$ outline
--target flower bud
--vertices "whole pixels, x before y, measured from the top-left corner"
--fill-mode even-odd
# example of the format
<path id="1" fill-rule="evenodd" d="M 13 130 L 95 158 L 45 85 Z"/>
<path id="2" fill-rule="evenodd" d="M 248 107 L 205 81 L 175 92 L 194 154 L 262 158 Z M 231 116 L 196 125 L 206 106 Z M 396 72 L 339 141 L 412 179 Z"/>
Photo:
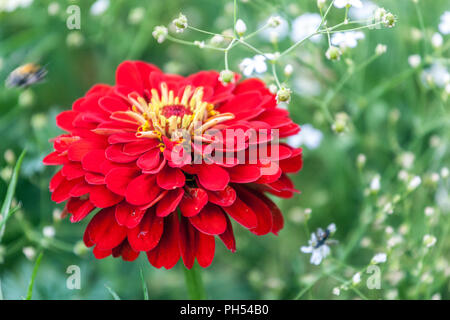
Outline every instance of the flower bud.
<path id="1" fill-rule="evenodd" d="M 179 33 L 183 32 L 187 27 L 188 26 L 188 22 L 186 16 L 181 13 L 180 13 L 178 18 L 174 19 L 173 22 L 176 28 L 176 32 Z"/>
<path id="2" fill-rule="evenodd" d="M 283 102 L 289 103 L 291 96 L 292 91 L 288 88 L 284 87 L 281 87 L 277 92 L 276 99 L 278 103 Z"/>
<path id="3" fill-rule="evenodd" d="M 155 30 L 152 32 L 153 37 L 157 40 L 158 43 L 163 43 L 166 38 L 168 34 L 168 29 L 164 26 L 157 26 L 153 29 Z"/>
<path id="4" fill-rule="evenodd" d="M 376 46 L 375 53 L 380 56 L 381 55 L 385 53 L 386 53 L 387 49 L 387 46 L 383 44 L 379 44 Z"/>
<path id="5" fill-rule="evenodd" d="M 222 84 L 226 85 L 234 82 L 234 72 L 230 70 L 222 70 L 220 73 L 219 80 Z"/>
<path id="6" fill-rule="evenodd" d="M 340 49 L 334 46 L 330 46 L 328 50 L 326 51 L 326 55 L 327 59 L 334 61 L 339 61 L 342 54 L 342 53 Z"/>
<path id="7" fill-rule="evenodd" d="M 293 71 L 293 66 L 291 64 L 287 64 L 284 69 L 284 73 L 286 77 L 288 77 L 292 75 Z"/>
<path id="8" fill-rule="evenodd" d="M 218 34 L 214 36 L 213 36 L 210 41 L 212 45 L 217 46 L 221 44 L 224 40 L 224 37 L 222 35 Z"/>
<path id="9" fill-rule="evenodd" d="M 389 12 L 385 14 L 383 18 L 383 22 L 386 27 L 390 28 L 394 27 L 396 22 L 396 17 L 391 13 Z"/>
<path id="10" fill-rule="evenodd" d="M 235 30 L 239 36 L 243 36 L 244 32 L 245 33 L 247 29 L 245 22 L 241 19 L 239 19 L 236 21 Z"/>
<path id="11" fill-rule="evenodd" d="M 325 7 L 326 3 L 326 0 L 317 0 L 317 7 L 321 10 Z"/>
<path id="12" fill-rule="evenodd" d="M 275 28 L 279 26 L 282 22 L 282 21 L 281 17 L 277 16 L 273 16 L 269 18 L 267 23 L 269 27 Z"/>

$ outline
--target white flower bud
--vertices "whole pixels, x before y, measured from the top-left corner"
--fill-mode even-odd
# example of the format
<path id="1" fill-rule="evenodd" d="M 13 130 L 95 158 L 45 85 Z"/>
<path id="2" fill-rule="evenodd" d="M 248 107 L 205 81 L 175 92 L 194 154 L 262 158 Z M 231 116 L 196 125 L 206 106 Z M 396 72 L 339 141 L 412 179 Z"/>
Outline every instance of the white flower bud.
<path id="1" fill-rule="evenodd" d="M 187 27 L 188 26 L 188 22 L 186 16 L 181 13 L 180 13 L 178 18 L 174 19 L 173 22 L 176 28 L 176 32 L 179 33 L 183 32 Z"/>
<path id="2" fill-rule="evenodd" d="M 228 85 L 226 84 L 234 83 L 235 79 L 234 76 L 234 72 L 230 70 L 223 70 L 220 72 L 219 81 L 224 85 Z"/>
<path id="3" fill-rule="evenodd" d="M 408 57 L 408 61 L 409 65 L 413 68 L 417 68 L 421 63 L 421 56 L 417 54 L 416 54 Z"/>
<path id="4" fill-rule="evenodd" d="M 434 215 L 435 211 L 436 210 L 432 207 L 428 207 L 430 206 L 426 207 L 424 211 L 425 215 L 429 217 L 433 215 Z"/>
<path id="5" fill-rule="evenodd" d="M 326 52 L 326 55 L 327 59 L 334 61 L 339 61 L 342 54 L 341 50 L 337 47 L 333 46 L 330 46 Z"/>
<path id="6" fill-rule="evenodd" d="M 286 77 L 290 77 L 288 76 L 292 75 L 293 71 L 293 66 L 291 64 L 287 64 L 284 69 L 284 73 Z"/>
<path id="7" fill-rule="evenodd" d="M 213 36 L 210 41 L 212 45 L 217 46 L 221 44 L 224 40 L 224 37 L 222 35 L 218 34 L 214 36 Z"/>
<path id="8" fill-rule="evenodd" d="M 288 88 L 284 87 L 281 87 L 277 92 L 276 99 L 278 103 L 283 102 L 289 103 L 291 98 L 291 95 L 292 91 Z"/>
<path id="9" fill-rule="evenodd" d="M 442 35 L 440 33 L 436 32 L 437 33 L 434 33 L 431 39 L 431 42 L 434 48 L 438 48 L 442 47 L 444 41 Z"/>
<path id="10" fill-rule="evenodd" d="M 387 52 L 387 46 L 383 44 L 379 44 L 376 46 L 375 53 L 380 56 L 381 55 Z"/>
<path id="11" fill-rule="evenodd" d="M 325 7 L 326 3 L 326 0 L 317 0 L 317 7 L 321 10 Z"/>
<path id="12" fill-rule="evenodd" d="M 418 176 L 414 176 L 409 183 L 407 188 L 410 192 L 415 190 L 420 185 L 422 181 L 420 177 Z"/>
<path id="13" fill-rule="evenodd" d="M 53 238 L 55 235 L 55 230 L 53 226 L 45 226 L 43 229 L 43 235 L 48 238 Z"/>
<path id="14" fill-rule="evenodd" d="M 361 281 L 361 275 L 358 271 L 352 278 L 352 284 L 355 285 L 359 284 Z"/>
<path id="15" fill-rule="evenodd" d="M 357 165 L 359 169 L 360 167 L 360 169 L 364 167 L 367 159 L 365 155 L 363 154 L 359 154 L 357 157 Z"/>
<path id="16" fill-rule="evenodd" d="M 423 242 L 426 247 L 429 248 L 435 245 L 436 241 L 437 241 L 436 237 L 428 234 L 423 237 Z"/>
<path id="17" fill-rule="evenodd" d="M 387 258 L 387 257 L 386 253 L 379 253 L 377 254 L 372 258 L 371 263 L 373 264 L 377 264 L 386 262 Z"/>
<path id="18" fill-rule="evenodd" d="M 235 30 L 239 36 L 241 36 L 246 32 L 247 28 L 245 22 L 241 19 L 239 19 L 236 21 Z"/>
<path id="19" fill-rule="evenodd" d="M 29 246 L 28 247 L 24 247 L 22 250 L 23 253 L 28 260 L 33 260 L 36 255 L 36 251 L 33 247 Z"/>
<path id="20" fill-rule="evenodd" d="M 277 16 L 273 16 L 269 18 L 267 23 L 269 27 L 275 28 L 279 26 L 282 22 L 282 21 L 281 17 Z"/>
<path id="21" fill-rule="evenodd" d="M 440 172 L 442 178 L 445 179 L 449 177 L 449 173 L 450 173 L 448 168 L 447 167 L 443 167 Z"/>
<path id="22" fill-rule="evenodd" d="M 157 26 L 153 29 L 155 30 L 152 32 L 153 37 L 157 40 L 158 43 L 163 43 L 166 38 L 168 34 L 168 29 L 164 26 Z"/>

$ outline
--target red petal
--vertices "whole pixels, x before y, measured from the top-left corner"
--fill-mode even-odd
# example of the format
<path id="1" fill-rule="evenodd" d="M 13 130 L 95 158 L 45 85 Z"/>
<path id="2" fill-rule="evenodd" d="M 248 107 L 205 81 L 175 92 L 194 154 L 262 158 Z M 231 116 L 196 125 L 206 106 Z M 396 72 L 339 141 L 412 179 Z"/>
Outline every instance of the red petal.
<path id="1" fill-rule="evenodd" d="M 70 221 L 73 223 L 78 222 L 85 218 L 94 208 L 94 205 L 88 200 L 84 200 L 84 201 L 77 198 L 71 198 L 68 202 L 66 207 L 68 212 L 71 214 Z"/>
<path id="2" fill-rule="evenodd" d="M 125 226 L 130 229 L 136 227 L 140 222 L 145 213 L 145 210 L 141 210 L 133 206 L 128 205 L 125 201 L 116 206 L 115 211 L 115 217 L 119 225 Z"/>
<path id="3" fill-rule="evenodd" d="M 128 184 L 139 175 L 139 170 L 134 168 L 120 167 L 119 168 L 115 168 L 109 171 L 105 178 L 106 186 L 112 191 L 120 195 L 125 196 Z"/>
<path id="4" fill-rule="evenodd" d="M 215 252 L 215 241 L 214 236 L 212 236 L 199 232 L 198 231 L 197 246 L 197 252 L 196 254 L 197 260 L 200 266 L 204 268 L 210 266 L 213 260 Z"/>
<path id="5" fill-rule="evenodd" d="M 79 113 L 74 111 L 70 110 L 68 111 L 64 111 L 59 114 L 56 118 L 56 123 L 58 127 L 64 130 L 68 131 L 72 131 L 73 127 L 74 128 L 73 124 L 72 124 L 75 118 L 78 114 Z"/>
<path id="6" fill-rule="evenodd" d="M 89 152 L 82 158 L 81 162 L 84 170 L 90 171 L 98 173 L 102 173 L 101 166 L 102 162 L 106 160 L 105 155 L 105 150 L 101 149 L 97 149 L 99 150 L 93 150 Z"/>
<path id="7" fill-rule="evenodd" d="M 128 229 L 128 240 L 132 248 L 137 251 L 147 251 L 151 250 L 157 246 L 160 240 L 163 233 L 164 223 L 164 219 L 160 218 L 155 215 L 155 211 L 151 209 L 147 211 L 139 225 L 132 229 Z"/>
<path id="8" fill-rule="evenodd" d="M 191 225 L 187 218 L 182 217 L 180 223 L 180 228 L 179 233 L 180 231 L 179 243 L 181 255 L 183 262 L 187 269 L 191 269 L 194 263 L 197 249 L 197 242 L 199 232 L 194 228 Z"/>
<path id="9" fill-rule="evenodd" d="M 184 186 L 185 182 L 185 177 L 183 173 L 180 169 L 176 168 L 172 168 L 168 166 L 165 166 L 163 170 L 157 175 L 157 182 L 160 187 L 167 190 L 175 189 Z"/>
<path id="10" fill-rule="evenodd" d="M 150 202 L 155 199 L 160 192 L 160 188 L 156 183 L 156 179 L 154 175 L 142 174 L 136 178 L 131 181 L 128 186 L 126 192 L 126 199 L 130 204 L 139 206 L 144 205 Z"/>
<path id="11" fill-rule="evenodd" d="M 169 191 L 158 203 L 156 209 L 156 215 L 160 217 L 164 217 L 175 211 L 183 196 L 184 192 L 185 191 L 181 188 L 177 188 L 179 189 Z"/>
<path id="12" fill-rule="evenodd" d="M 129 106 L 123 100 L 118 97 L 111 96 L 107 96 L 100 99 L 99 99 L 98 103 L 101 108 L 105 111 L 109 113 L 112 113 L 118 111 L 125 111 L 129 109 Z"/>
<path id="13" fill-rule="evenodd" d="M 65 179 L 59 184 L 52 194 L 51 198 L 53 202 L 59 203 L 64 201 L 70 198 L 70 193 L 71 189 L 81 181 L 82 181 L 82 178 L 78 178 L 80 179 L 70 180 L 70 181 Z"/>
<path id="14" fill-rule="evenodd" d="M 93 150 L 100 149 L 101 149 L 105 146 L 104 142 L 97 140 L 80 140 L 71 144 L 68 150 L 68 156 L 70 160 L 75 161 L 81 161 L 86 154 Z"/>
<path id="15" fill-rule="evenodd" d="M 54 175 L 50 181 L 49 185 L 49 189 L 51 193 L 52 192 L 58 187 L 61 182 L 65 180 L 64 176 L 62 175 L 61 170 Z"/>
<path id="16" fill-rule="evenodd" d="M 100 247 L 96 246 L 93 250 L 93 253 L 96 259 L 103 259 L 111 255 L 112 251 L 113 250 L 109 249 L 103 250 L 98 248 Z"/>
<path id="17" fill-rule="evenodd" d="M 179 240 L 179 223 L 178 218 L 176 214 L 173 214 L 168 217 L 164 219 L 164 232 L 161 238 L 157 247 L 152 250 L 147 252 L 147 256 L 149 261 L 154 267 L 158 268 L 165 267 L 166 269 L 170 269 L 175 266 L 178 261 L 180 257 Z"/>
<path id="18" fill-rule="evenodd" d="M 90 201 L 98 208 L 106 208 L 114 205 L 120 202 L 123 198 L 123 197 L 112 192 L 108 190 L 105 186 L 101 185 L 96 185 L 91 188 L 90 193 Z"/>
<path id="19" fill-rule="evenodd" d="M 107 148 L 105 152 L 106 158 L 111 161 L 121 163 L 128 163 L 136 160 L 138 156 L 134 156 L 126 155 L 122 150 L 123 147 L 122 144 L 114 144 Z"/>
<path id="20" fill-rule="evenodd" d="M 240 165 L 233 167 L 227 169 L 227 170 L 230 176 L 230 182 L 241 183 L 248 183 L 253 182 L 257 180 L 261 177 L 261 170 L 259 166 L 255 164 L 242 164 L 244 165 Z"/>
<path id="21" fill-rule="evenodd" d="M 212 191 L 206 190 L 206 191 L 208 195 L 208 199 L 209 201 L 222 207 L 231 206 L 234 202 L 236 199 L 236 193 L 234 189 L 230 186 L 227 186 L 224 190 L 220 191 Z"/>
<path id="22" fill-rule="evenodd" d="M 159 165 L 161 161 L 160 150 L 156 148 L 153 149 L 140 156 L 136 163 L 138 167 L 144 170 L 151 170 L 155 168 Z"/>
<path id="23" fill-rule="evenodd" d="M 67 155 L 63 154 L 59 153 L 61 152 L 54 151 L 46 156 L 43 160 L 43 164 L 48 165 L 60 165 L 66 163 L 68 160 Z"/>
<path id="24" fill-rule="evenodd" d="M 201 165 L 198 174 L 198 178 L 203 187 L 209 190 L 215 191 L 224 190 L 228 184 L 230 180 L 230 178 L 227 171 L 219 166 L 214 164 L 210 165 Z"/>
<path id="25" fill-rule="evenodd" d="M 227 222 L 227 228 L 225 232 L 219 235 L 220 238 L 228 249 L 233 252 L 237 251 L 236 250 L 236 244 L 233 229 L 231 222 L 227 215 L 225 215 Z"/>
<path id="26" fill-rule="evenodd" d="M 119 246 L 114 248 L 112 251 L 112 256 L 117 257 L 122 256 L 123 261 L 133 261 L 137 259 L 139 255 L 139 252 L 133 250 L 127 240 L 124 240 Z"/>
<path id="27" fill-rule="evenodd" d="M 239 197 L 246 203 L 248 207 L 252 208 L 253 212 L 256 214 L 257 220 L 257 226 L 249 231 L 257 235 L 263 235 L 269 233 L 272 229 L 272 214 L 268 206 L 259 198 L 253 193 L 247 189 L 243 187 L 238 188 Z"/>
<path id="28" fill-rule="evenodd" d="M 226 219 L 224 214 L 220 208 L 212 204 L 208 204 L 201 210 L 199 214 L 189 218 L 192 225 L 200 231 L 207 234 L 213 235 L 217 235 L 225 232 L 227 225 Z"/>
<path id="29" fill-rule="evenodd" d="M 93 243 L 97 244 L 98 249 L 104 250 L 111 249 L 117 246 L 126 238 L 127 228 L 118 225 L 115 219 L 114 208 L 109 208 L 104 210 L 99 211 L 93 218 L 88 225 L 85 232 L 85 238 L 89 240 L 89 242 L 85 244 Z"/>
<path id="30" fill-rule="evenodd" d="M 260 197 L 265 203 L 269 208 L 272 214 L 273 222 L 272 228 L 271 232 L 277 235 L 284 225 L 284 221 L 283 216 L 280 210 L 274 202 L 263 194 L 260 194 Z"/>
<path id="31" fill-rule="evenodd" d="M 187 188 L 179 205 L 180 210 L 183 216 L 188 217 L 194 216 L 199 213 L 208 202 L 208 195 L 204 189 L 198 188 Z"/>
<path id="32" fill-rule="evenodd" d="M 299 156 L 292 157 L 288 159 L 282 160 L 280 161 L 279 165 L 283 172 L 286 173 L 295 173 L 301 170 L 303 163 L 302 158 L 302 154 L 297 155 Z"/>
<path id="33" fill-rule="evenodd" d="M 257 219 L 256 215 L 251 208 L 250 208 L 237 196 L 235 201 L 232 205 L 227 207 L 223 207 L 223 210 L 239 223 L 245 227 L 249 229 L 255 228 L 257 225 Z"/>
<path id="34" fill-rule="evenodd" d="M 156 139 L 141 139 L 140 141 L 136 141 L 128 143 L 125 144 L 123 148 L 123 153 L 134 156 L 135 155 L 140 155 L 150 150 L 158 147 L 160 142 Z"/>

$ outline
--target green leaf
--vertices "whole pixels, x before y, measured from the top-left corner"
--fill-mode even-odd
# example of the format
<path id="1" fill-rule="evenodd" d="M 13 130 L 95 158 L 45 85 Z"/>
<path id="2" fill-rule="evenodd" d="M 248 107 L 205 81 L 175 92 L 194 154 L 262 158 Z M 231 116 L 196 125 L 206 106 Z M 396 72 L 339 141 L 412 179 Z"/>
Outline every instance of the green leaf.
<path id="1" fill-rule="evenodd" d="M 142 268 L 140 268 L 140 274 L 142 285 L 144 297 L 145 300 L 149 300 L 149 297 L 147 285 L 145 280 Z"/>
<path id="2" fill-rule="evenodd" d="M 0 214 L 2 218 L 2 222 L 0 226 L 0 243 L 4 233 L 6 220 L 15 212 L 14 209 L 11 213 L 11 205 L 14 195 L 17 183 L 21 165 L 24 157 L 26 153 L 25 149 L 21 154 L 17 161 L 8 187 L 7 192 L 0 211 Z"/>
<path id="3" fill-rule="evenodd" d="M 43 250 L 39 255 L 35 263 L 33 270 L 32 275 L 28 288 L 27 293 L 26 300 L 31 300 L 32 296 L 33 288 L 36 276 L 37 276 L 37 272 L 39 268 L 43 255 Z"/>
<path id="4" fill-rule="evenodd" d="M 106 289 L 109 291 L 112 296 L 113 296 L 114 300 L 121 300 L 121 299 L 115 291 L 111 288 L 105 284 Z"/>

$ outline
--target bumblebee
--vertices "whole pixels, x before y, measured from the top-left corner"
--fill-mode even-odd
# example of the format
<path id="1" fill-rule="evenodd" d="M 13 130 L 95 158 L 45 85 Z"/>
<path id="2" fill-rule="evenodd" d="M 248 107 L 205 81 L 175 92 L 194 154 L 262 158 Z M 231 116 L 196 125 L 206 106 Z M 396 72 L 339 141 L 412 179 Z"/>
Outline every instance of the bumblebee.
<path id="1" fill-rule="evenodd" d="M 23 88 L 34 84 L 42 81 L 45 77 L 47 73 L 46 69 L 37 64 L 31 63 L 27 63 L 17 68 L 10 73 L 5 82 L 7 87 L 19 87 Z"/>

